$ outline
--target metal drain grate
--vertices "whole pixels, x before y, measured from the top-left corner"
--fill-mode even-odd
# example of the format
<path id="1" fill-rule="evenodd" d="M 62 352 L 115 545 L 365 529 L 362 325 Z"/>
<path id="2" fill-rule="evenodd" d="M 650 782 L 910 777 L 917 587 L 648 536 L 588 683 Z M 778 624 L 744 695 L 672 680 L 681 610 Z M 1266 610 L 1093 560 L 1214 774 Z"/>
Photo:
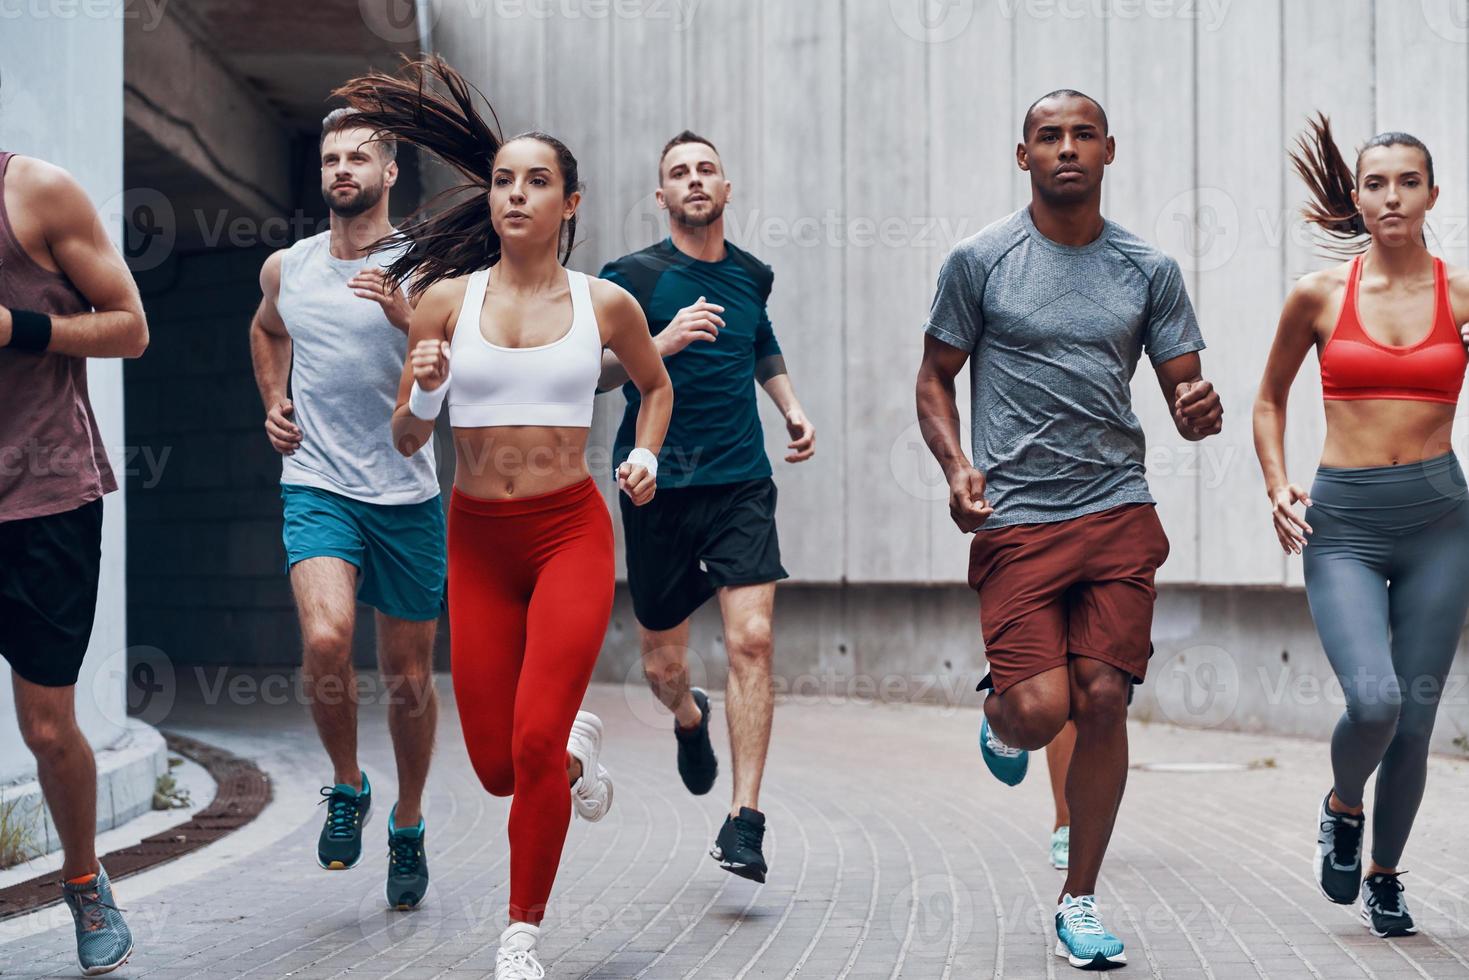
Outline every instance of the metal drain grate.
<path id="1" fill-rule="evenodd" d="M 110 878 L 114 882 L 183 855 L 215 841 L 253 820 L 273 798 L 269 777 L 251 761 L 185 736 L 164 733 L 168 750 L 186 756 L 206 769 L 218 786 L 212 803 L 188 820 L 129 847 L 118 849 L 101 857 Z M 61 902 L 57 872 L 50 872 L 0 890 L 0 921 Z"/>

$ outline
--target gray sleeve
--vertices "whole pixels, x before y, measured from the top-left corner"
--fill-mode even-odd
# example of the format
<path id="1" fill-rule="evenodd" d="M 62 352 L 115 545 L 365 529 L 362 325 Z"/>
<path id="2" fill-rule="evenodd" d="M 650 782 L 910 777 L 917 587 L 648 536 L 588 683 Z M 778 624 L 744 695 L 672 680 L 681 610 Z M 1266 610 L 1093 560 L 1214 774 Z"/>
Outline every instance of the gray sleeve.
<path id="1" fill-rule="evenodd" d="M 936 290 L 925 328 L 926 333 L 955 348 L 972 352 L 977 346 L 983 330 L 982 296 L 985 283 L 985 271 L 971 251 L 961 246 L 951 250 L 940 271 Z"/>
<path id="2" fill-rule="evenodd" d="M 1187 293 L 1180 267 L 1174 259 L 1168 257 L 1155 273 L 1150 284 L 1149 320 L 1145 329 L 1144 344 L 1152 363 L 1156 365 L 1182 355 L 1204 349 L 1205 345 L 1193 307 Z"/>

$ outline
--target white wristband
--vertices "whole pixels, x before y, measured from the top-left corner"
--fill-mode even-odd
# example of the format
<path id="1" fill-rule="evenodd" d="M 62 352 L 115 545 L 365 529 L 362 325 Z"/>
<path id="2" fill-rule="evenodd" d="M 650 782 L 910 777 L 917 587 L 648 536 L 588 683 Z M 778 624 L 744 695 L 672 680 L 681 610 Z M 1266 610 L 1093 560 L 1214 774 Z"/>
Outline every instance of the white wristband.
<path id="1" fill-rule="evenodd" d="M 449 390 L 451 378 L 446 377 L 443 383 L 433 391 L 424 391 L 416 379 L 413 383 L 408 400 L 408 406 L 411 414 L 422 420 L 436 421 Z"/>
<path id="2" fill-rule="evenodd" d="M 633 449 L 628 456 L 626 462 L 632 465 L 645 467 L 650 476 L 656 479 L 658 467 L 658 457 L 646 448 L 639 447 Z"/>

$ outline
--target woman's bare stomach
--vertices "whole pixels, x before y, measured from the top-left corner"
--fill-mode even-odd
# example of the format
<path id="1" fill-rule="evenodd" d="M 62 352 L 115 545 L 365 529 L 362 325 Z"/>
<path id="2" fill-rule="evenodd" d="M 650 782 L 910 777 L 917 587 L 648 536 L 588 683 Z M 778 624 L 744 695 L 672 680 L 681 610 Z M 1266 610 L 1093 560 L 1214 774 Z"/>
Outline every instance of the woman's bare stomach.
<path id="1" fill-rule="evenodd" d="M 1451 436 L 1456 406 L 1438 403 L 1396 399 L 1326 400 L 1327 434 L 1320 465 L 1331 467 L 1364 467 L 1409 464 L 1441 455 L 1452 449 Z"/>
<path id="2" fill-rule="evenodd" d="M 534 496 L 553 492 L 586 480 L 589 476 L 586 453 L 589 429 L 573 427 L 518 426 L 498 426 L 475 428 L 454 428 L 453 434 L 456 456 L 454 487 L 462 493 L 485 499 L 503 499 Z"/>

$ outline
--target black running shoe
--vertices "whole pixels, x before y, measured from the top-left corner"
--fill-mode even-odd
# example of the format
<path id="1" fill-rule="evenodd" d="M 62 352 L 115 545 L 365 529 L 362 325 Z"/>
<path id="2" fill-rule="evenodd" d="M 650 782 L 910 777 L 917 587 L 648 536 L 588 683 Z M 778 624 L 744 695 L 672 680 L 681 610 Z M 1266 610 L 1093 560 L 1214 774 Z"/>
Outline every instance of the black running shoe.
<path id="1" fill-rule="evenodd" d="M 422 817 L 414 827 L 401 828 L 396 826 L 396 804 L 389 816 L 389 859 L 386 895 L 389 907 L 399 910 L 407 910 L 416 907 L 424 897 L 429 879 L 425 848 L 425 823 Z"/>
<path id="2" fill-rule="evenodd" d="M 718 763 L 709 734 L 710 704 L 707 693 L 700 688 L 692 688 L 691 694 L 702 715 L 697 728 L 687 732 L 681 730 L 675 721 L 675 733 L 678 746 L 677 759 L 678 771 L 685 786 L 693 795 L 706 795 L 714 785 L 718 771 Z"/>
<path id="3" fill-rule="evenodd" d="M 322 868 L 332 870 L 352 869 L 360 860 L 362 849 L 362 828 L 369 814 L 371 805 L 371 787 L 364 772 L 360 792 L 345 784 L 322 788 L 321 793 L 327 806 L 327 816 L 318 841 L 318 862 Z"/>
<path id="4" fill-rule="evenodd" d="M 1320 805 L 1318 843 L 1315 865 L 1316 878 L 1321 891 L 1331 901 L 1338 904 L 1353 904 L 1361 891 L 1361 853 L 1364 816 L 1338 813 L 1329 807 L 1330 792 Z"/>
<path id="5" fill-rule="evenodd" d="M 765 815 L 759 811 L 746 807 L 741 807 L 738 816 L 727 818 L 717 837 L 710 854 L 726 870 L 738 876 L 761 883 L 766 881 L 767 866 L 761 850 L 765 828 Z"/>
<path id="6" fill-rule="evenodd" d="M 1361 919 L 1373 934 L 1380 938 L 1413 935 L 1418 931 L 1408 911 L 1399 874 L 1378 873 L 1367 876 L 1362 883 L 1361 894 Z"/>

